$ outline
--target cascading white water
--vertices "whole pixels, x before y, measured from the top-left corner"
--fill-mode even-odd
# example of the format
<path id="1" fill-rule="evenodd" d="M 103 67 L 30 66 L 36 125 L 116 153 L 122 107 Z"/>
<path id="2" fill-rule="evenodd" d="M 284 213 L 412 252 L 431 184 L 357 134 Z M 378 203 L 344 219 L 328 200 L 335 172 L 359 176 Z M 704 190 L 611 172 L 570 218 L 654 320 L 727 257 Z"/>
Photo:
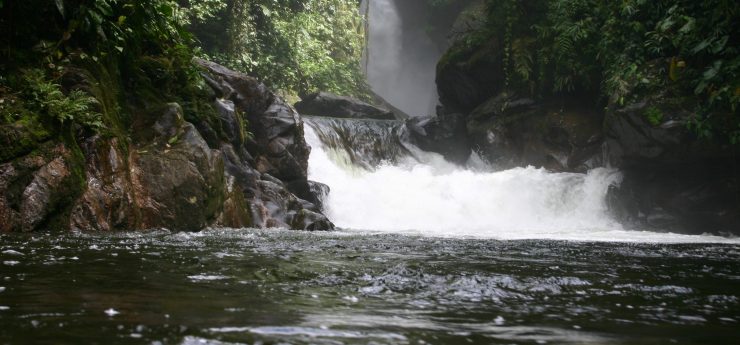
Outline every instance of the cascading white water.
<path id="1" fill-rule="evenodd" d="M 620 179 L 620 173 L 607 169 L 594 169 L 587 174 L 553 173 L 533 168 L 517 168 L 498 172 L 462 169 L 444 161 L 441 156 L 413 148 L 415 157 L 395 165 L 388 165 L 369 171 L 352 164 L 344 148 L 325 148 L 312 126 L 305 125 L 306 139 L 312 150 L 309 162 L 309 179 L 328 184 L 332 190 L 324 202 L 325 212 L 336 225 L 346 229 L 414 233 L 436 236 L 463 236 L 508 239 L 545 239 L 614 241 L 674 242 L 733 241 L 725 238 L 712 236 L 694 236 L 625 230 L 608 215 L 605 200 L 608 186 Z"/>

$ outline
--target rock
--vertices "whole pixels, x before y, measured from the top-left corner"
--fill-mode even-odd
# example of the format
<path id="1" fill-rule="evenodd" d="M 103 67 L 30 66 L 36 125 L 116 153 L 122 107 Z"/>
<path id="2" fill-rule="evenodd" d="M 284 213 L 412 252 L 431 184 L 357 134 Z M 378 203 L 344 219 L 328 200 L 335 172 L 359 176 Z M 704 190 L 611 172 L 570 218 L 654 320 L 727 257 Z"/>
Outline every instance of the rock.
<path id="1" fill-rule="evenodd" d="M 234 103 L 230 100 L 216 99 L 214 105 L 218 113 L 222 132 L 228 142 L 235 147 L 239 147 L 244 143 L 246 138 L 244 122 L 240 115 L 236 112 Z"/>
<path id="2" fill-rule="evenodd" d="M 279 227 L 303 230 L 329 230 L 334 229 L 334 225 L 322 214 L 307 209 L 306 205 L 303 201 L 292 194 L 278 181 L 260 180 L 259 183 L 260 194 L 256 199 L 255 207 L 257 211 L 255 219 L 257 226 L 265 228 Z"/>
<path id="3" fill-rule="evenodd" d="M 417 146 L 423 150 L 442 154 L 447 160 L 461 165 L 466 163 L 471 153 L 470 145 L 468 140 L 466 123 L 464 115 L 458 113 L 448 114 L 440 111 L 436 117 L 417 117 L 407 120 L 406 124 L 409 129 L 410 137 L 411 141 Z"/>
<path id="4" fill-rule="evenodd" d="M 487 20 L 487 6 L 485 0 L 472 0 L 462 9 L 452 24 L 450 31 L 446 36 L 449 44 L 453 44 L 465 38 L 469 34 L 485 28 Z"/>
<path id="5" fill-rule="evenodd" d="M 153 128 L 158 135 L 165 138 L 170 138 L 176 135 L 183 125 L 185 121 L 183 120 L 182 109 L 178 103 L 169 103 L 164 109 L 163 113 L 156 121 Z"/>
<path id="6" fill-rule="evenodd" d="M 636 227 L 695 234 L 718 233 L 740 234 L 740 185 L 738 169 L 740 165 L 740 154 L 731 148 L 707 139 L 699 140 L 685 125 L 692 115 L 692 106 L 682 106 L 681 103 L 661 95 L 656 95 L 608 112 L 604 124 L 606 136 L 606 152 L 611 165 L 623 171 L 624 181 L 610 190 L 608 200 L 610 208 L 617 218 Z M 648 110 L 661 114 L 659 123 L 650 123 L 647 116 Z"/>
<path id="7" fill-rule="evenodd" d="M 472 147 L 486 160 L 498 167 L 505 168 L 530 165 L 556 171 L 583 172 L 601 165 L 601 148 L 602 138 L 601 123 L 602 117 L 598 112 L 570 105 L 564 105 L 552 102 L 548 103 L 501 94 L 490 99 L 472 111 L 467 120 L 467 125 Z"/>
<path id="8" fill-rule="evenodd" d="M 668 162 L 677 163 L 686 159 L 698 158 L 712 150 L 703 150 L 695 137 L 687 128 L 686 123 L 692 115 L 692 112 L 681 109 L 668 109 L 658 110 L 661 114 L 665 112 L 660 124 L 652 125 L 645 114 L 650 108 L 661 109 L 662 105 L 652 104 L 647 100 L 608 112 L 604 124 L 609 161 L 613 166 L 626 167 L 645 164 L 660 165 Z"/>
<path id="9" fill-rule="evenodd" d="M 311 192 L 307 179 L 308 157 L 311 151 L 304 138 L 303 123 L 299 114 L 280 97 L 271 92 L 254 78 L 203 60 L 195 61 L 204 70 L 203 76 L 219 97 L 215 102 L 228 144 L 221 147 L 227 173 L 233 177 L 235 185 L 240 187 L 251 212 L 252 227 L 292 227 L 298 223 L 297 229 L 326 230 L 334 229 L 332 223 L 319 213 L 318 198 Z M 306 218 L 311 220 L 308 224 L 292 222 L 295 214 L 304 208 L 319 215 Z M 243 131 L 246 121 L 253 138 L 247 139 Z M 245 119 L 240 118 L 240 114 L 244 114 Z"/>
<path id="10" fill-rule="evenodd" d="M 294 217 L 291 225 L 293 229 L 313 230 L 311 231 L 318 230 L 333 229 L 334 225 L 320 213 L 310 211 L 306 209 L 301 209 L 303 210 L 298 211 Z"/>
<path id="11" fill-rule="evenodd" d="M 320 209 L 318 210 L 324 211 L 324 204 L 329 195 L 330 191 L 330 187 L 328 185 L 318 182 L 312 181 L 308 181 L 310 192 L 314 195 L 315 199 L 314 204 Z"/>
<path id="12" fill-rule="evenodd" d="M 235 228 L 239 228 L 252 227 L 254 223 L 252 217 L 252 211 L 248 199 L 245 195 L 242 186 L 237 183 L 235 177 L 230 175 L 227 172 L 225 180 L 226 193 L 222 211 L 218 217 L 216 223 L 221 226 L 225 226 Z"/>
<path id="13" fill-rule="evenodd" d="M 198 126 L 186 121 L 182 107 L 176 103 L 158 103 L 153 98 L 133 110 L 131 131 L 125 136 L 100 136 L 78 131 L 79 138 L 65 138 L 60 144 L 49 141 L 35 143 L 38 148 L 31 152 L 13 151 L 11 162 L 0 162 L 0 231 L 34 231 L 43 229 L 89 231 L 126 231 L 156 228 L 167 228 L 178 231 L 196 231 L 211 226 L 234 227 L 280 227 L 307 230 L 331 230 L 335 226 L 320 212 L 319 201 L 306 180 L 309 149 L 303 137 L 303 122 L 294 109 L 254 79 L 212 63 L 200 61 L 204 77 L 213 89 L 215 114 L 192 116 Z"/>
<path id="14" fill-rule="evenodd" d="M 23 231 L 33 231 L 40 225 L 53 210 L 54 204 L 61 198 L 64 187 L 64 181 L 71 175 L 67 163 L 63 157 L 57 157 L 45 165 L 34 174 L 34 179 L 26 188 L 23 193 L 20 209 L 21 227 Z"/>
<path id="15" fill-rule="evenodd" d="M 303 123 L 296 111 L 255 79 L 244 74 L 229 70 L 222 66 L 203 60 L 195 60 L 205 71 L 203 74 L 209 84 L 224 100 L 231 101 L 238 111 L 246 115 L 250 130 L 254 137 L 249 151 L 257 162 L 262 159 L 269 163 L 270 169 L 269 173 L 283 180 L 291 180 L 299 178 L 306 178 L 307 165 L 310 148 L 305 142 L 303 135 Z"/>
<path id="16" fill-rule="evenodd" d="M 178 127 L 169 127 L 165 134 L 175 133 L 172 138 L 157 138 L 152 142 L 137 146 L 131 158 L 131 178 L 135 193 L 134 201 L 140 212 L 140 228 L 157 228 L 164 227 L 179 231 L 199 230 L 211 224 L 218 214 L 225 199 L 224 163 L 221 155 L 215 150 L 211 150 L 192 124 L 185 123 Z M 171 105 L 156 123 L 165 122 L 170 123 L 168 119 L 182 116 L 179 106 Z"/>
<path id="17" fill-rule="evenodd" d="M 491 38 L 489 41 L 470 46 L 463 40 L 456 42 L 445 54 L 437 65 L 436 83 L 441 103 L 449 113 L 457 113 L 468 114 L 474 109 L 488 99 L 502 92 L 505 84 L 505 76 L 503 72 L 503 50 L 500 43 L 496 38 Z"/>
<path id="18" fill-rule="evenodd" d="M 400 119 L 404 117 L 398 117 L 391 111 L 374 106 L 350 97 L 340 96 L 325 92 L 319 92 L 308 95 L 299 102 L 294 105 L 299 114 L 341 118 L 371 119 L 384 120 L 391 120 Z"/>
<path id="19" fill-rule="evenodd" d="M 123 231 L 136 229 L 138 225 L 136 221 L 140 216 L 134 204 L 134 192 L 128 172 L 128 156 L 121 151 L 121 145 L 117 138 L 104 139 L 99 136 L 94 136 L 85 141 L 81 147 L 86 160 L 87 189 L 80 198 L 75 201 L 70 217 L 70 229 L 80 231 Z"/>
<path id="20" fill-rule="evenodd" d="M 372 171 L 382 164 L 396 163 L 411 153 L 405 145 L 409 136 L 407 127 L 404 121 L 382 121 L 372 120 L 316 117 L 310 119 L 315 133 L 326 147 L 333 149 L 356 165 Z"/>
<path id="21" fill-rule="evenodd" d="M 76 167 L 74 154 L 66 148 L 64 144 L 48 142 L 40 145 L 38 150 L 33 153 L 19 158 L 11 162 L 0 164 L 0 231 L 4 232 L 17 231 L 33 231 L 41 229 L 47 229 L 58 230 L 59 221 L 68 211 L 73 200 L 79 196 L 82 182 L 79 175 L 75 173 Z"/>

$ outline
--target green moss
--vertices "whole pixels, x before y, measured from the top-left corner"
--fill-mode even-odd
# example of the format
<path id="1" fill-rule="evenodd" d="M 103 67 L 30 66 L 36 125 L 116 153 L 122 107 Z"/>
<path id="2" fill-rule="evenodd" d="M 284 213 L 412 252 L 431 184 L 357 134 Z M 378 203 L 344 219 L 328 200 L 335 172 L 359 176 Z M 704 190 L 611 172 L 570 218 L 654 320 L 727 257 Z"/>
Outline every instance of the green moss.
<path id="1" fill-rule="evenodd" d="M 6 93 L 0 92 L 0 129 L 0 162 L 10 161 L 15 158 L 28 153 L 37 148 L 40 142 L 47 140 L 51 135 L 48 129 L 44 125 L 36 112 L 29 110 L 26 106 L 24 101 L 12 94 L 8 88 L 2 88 Z"/>

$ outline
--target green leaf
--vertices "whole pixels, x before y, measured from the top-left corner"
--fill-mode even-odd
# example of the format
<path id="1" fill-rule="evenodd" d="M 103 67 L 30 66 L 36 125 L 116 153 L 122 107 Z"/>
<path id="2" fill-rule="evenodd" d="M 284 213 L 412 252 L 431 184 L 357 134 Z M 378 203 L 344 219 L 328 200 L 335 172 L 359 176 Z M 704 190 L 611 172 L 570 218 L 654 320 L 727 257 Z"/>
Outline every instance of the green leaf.
<path id="1" fill-rule="evenodd" d="M 171 6 L 166 4 L 162 4 L 159 8 L 159 11 L 163 14 L 168 17 L 172 17 L 174 14 L 174 8 Z"/>
<path id="2" fill-rule="evenodd" d="M 711 39 L 706 39 L 702 41 L 699 44 L 693 48 L 692 51 L 695 54 L 700 52 L 703 50 L 711 44 L 713 40 Z"/>
<path id="3" fill-rule="evenodd" d="M 264 5 L 260 5 L 261 9 L 265 16 L 270 17 L 271 15 L 271 11 Z"/>

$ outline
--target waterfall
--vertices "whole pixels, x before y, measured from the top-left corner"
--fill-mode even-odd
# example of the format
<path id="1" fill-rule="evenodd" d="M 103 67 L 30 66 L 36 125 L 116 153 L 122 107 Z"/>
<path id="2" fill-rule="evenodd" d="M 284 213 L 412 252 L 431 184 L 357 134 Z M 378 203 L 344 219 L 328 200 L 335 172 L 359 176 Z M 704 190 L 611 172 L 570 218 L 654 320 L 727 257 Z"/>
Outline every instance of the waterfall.
<path id="1" fill-rule="evenodd" d="M 397 0 L 366 0 L 365 6 L 368 23 L 368 35 L 366 57 L 366 73 L 368 81 L 373 91 L 395 107 L 412 116 L 425 116 L 432 115 L 437 102 L 437 94 L 435 80 L 436 65 L 442 53 L 427 35 L 422 26 L 405 23 L 401 13 L 401 2 Z"/>
<path id="2" fill-rule="evenodd" d="M 587 174 L 565 173 L 554 173 L 530 167 L 499 171 L 457 167 L 445 161 L 441 156 L 423 151 L 395 136 L 395 132 L 379 125 L 371 126 L 362 123 L 348 124 L 356 120 L 345 120 L 343 125 L 325 119 L 307 118 L 305 130 L 306 140 L 312 148 L 309 164 L 309 178 L 329 185 L 331 191 L 324 203 L 327 215 L 340 227 L 359 230 L 408 231 L 438 236 L 470 236 L 509 239 L 530 238 L 583 239 L 609 239 L 634 238 L 634 232 L 627 232 L 608 215 L 605 199 L 609 185 L 619 182 L 619 172 L 607 169 L 595 169 Z M 404 148 L 368 150 L 367 146 L 374 147 L 379 142 Z M 359 163 L 351 157 L 372 156 Z M 341 137 L 355 137 L 354 142 L 335 139 Z M 378 130 L 375 135 L 361 134 L 373 129 Z M 368 165 L 371 161 L 379 163 L 374 166 Z"/>

